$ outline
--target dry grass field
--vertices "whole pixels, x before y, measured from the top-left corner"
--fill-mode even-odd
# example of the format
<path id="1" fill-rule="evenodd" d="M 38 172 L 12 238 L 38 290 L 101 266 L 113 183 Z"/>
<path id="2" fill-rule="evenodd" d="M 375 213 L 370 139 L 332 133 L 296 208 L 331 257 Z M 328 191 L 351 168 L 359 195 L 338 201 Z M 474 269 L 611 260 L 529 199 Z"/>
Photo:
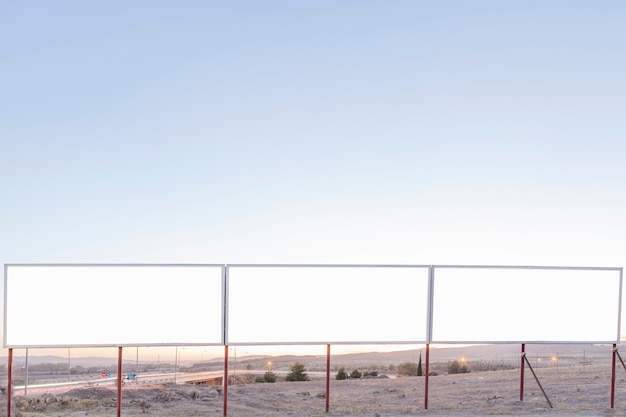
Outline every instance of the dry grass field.
<path id="1" fill-rule="evenodd" d="M 425 377 L 408 377 L 334 380 L 330 382 L 329 413 L 325 413 L 325 379 L 317 376 L 306 382 L 251 383 L 228 386 L 228 416 L 366 416 L 370 417 L 411 416 L 554 416 L 626 416 L 626 372 L 618 362 L 614 408 L 610 408 L 611 369 L 609 355 L 605 359 L 589 361 L 582 364 L 578 361 L 534 368 L 553 407 L 549 405 L 528 368 L 525 373 L 524 400 L 520 401 L 520 370 L 516 369 L 478 371 L 462 374 L 441 374 L 429 377 L 428 408 L 425 408 Z M 122 402 L 122 416 L 134 417 L 141 416 L 172 417 L 195 416 L 223 416 L 223 399 L 222 388 L 199 386 L 166 384 L 157 386 L 128 386 L 123 389 Z M 116 391 L 109 388 L 90 387 L 65 392 L 13 397 L 12 415 L 18 417 L 53 416 L 116 416 Z M 6 415 L 6 406 L 0 411 Z"/>

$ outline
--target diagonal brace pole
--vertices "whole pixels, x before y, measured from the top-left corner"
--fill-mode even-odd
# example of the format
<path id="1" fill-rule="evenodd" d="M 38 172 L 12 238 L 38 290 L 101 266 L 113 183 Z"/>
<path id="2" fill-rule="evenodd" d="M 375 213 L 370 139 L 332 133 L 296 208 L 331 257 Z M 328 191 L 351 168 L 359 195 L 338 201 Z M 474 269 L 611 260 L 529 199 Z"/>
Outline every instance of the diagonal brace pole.
<path id="1" fill-rule="evenodd" d="M 532 366 L 525 353 L 522 353 L 522 357 L 525 361 L 530 370 L 534 377 L 550 408 L 553 408 L 553 406 L 547 395 Z"/>

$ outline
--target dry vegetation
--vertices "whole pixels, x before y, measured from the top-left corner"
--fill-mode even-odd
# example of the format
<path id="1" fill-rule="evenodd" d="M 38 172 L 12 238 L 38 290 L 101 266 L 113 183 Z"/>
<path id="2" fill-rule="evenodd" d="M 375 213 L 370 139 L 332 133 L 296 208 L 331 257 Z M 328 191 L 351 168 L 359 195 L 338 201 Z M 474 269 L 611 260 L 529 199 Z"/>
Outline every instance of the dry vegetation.
<path id="1" fill-rule="evenodd" d="M 516 416 L 624 416 L 626 408 L 626 372 L 619 366 L 617 375 L 615 408 L 610 409 L 610 389 L 611 375 L 610 358 L 583 365 L 576 361 L 560 366 L 549 366 L 534 368 L 553 406 L 551 409 L 529 370 L 525 372 L 524 401 L 520 401 L 519 369 L 472 372 L 464 374 L 430 376 L 429 381 L 428 409 L 425 409 L 425 378 L 419 377 L 380 378 L 338 381 L 332 378 L 330 388 L 330 412 L 325 414 L 325 379 L 317 378 L 304 382 L 253 383 L 230 386 L 228 392 L 228 415 L 233 416 L 417 416 L 480 416 L 493 415 Z M 191 416 L 223 416 L 223 396 L 221 390 L 214 387 L 166 384 L 152 387 L 124 387 L 122 399 L 122 416 L 132 417 L 149 415 L 158 417 Z M 63 393 L 31 395 L 27 397 L 14 396 L 12 415 L 19 417 L 50 416 L 85 416 L 100 417 L 116 415 L 116 393 L 113 389 L 92 387 L 73 390 Z"/>

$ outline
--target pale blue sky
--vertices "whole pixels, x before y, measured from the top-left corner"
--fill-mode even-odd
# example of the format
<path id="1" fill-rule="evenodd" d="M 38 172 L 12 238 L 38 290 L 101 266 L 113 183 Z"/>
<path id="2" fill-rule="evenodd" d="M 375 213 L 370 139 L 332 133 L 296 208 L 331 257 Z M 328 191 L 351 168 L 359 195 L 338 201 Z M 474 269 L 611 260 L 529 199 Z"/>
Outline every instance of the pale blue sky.
<path id="1" fill-rule="evenodd" d="M 0 262 L 44 262 L 509 264 L 524 265 L 625 266 L 626 262 L 626 53 L 626 5 L 620 1 L 365 1 L 265 2 L 65 1 L 20 1 L 0 6 L 0 153 Z"/>

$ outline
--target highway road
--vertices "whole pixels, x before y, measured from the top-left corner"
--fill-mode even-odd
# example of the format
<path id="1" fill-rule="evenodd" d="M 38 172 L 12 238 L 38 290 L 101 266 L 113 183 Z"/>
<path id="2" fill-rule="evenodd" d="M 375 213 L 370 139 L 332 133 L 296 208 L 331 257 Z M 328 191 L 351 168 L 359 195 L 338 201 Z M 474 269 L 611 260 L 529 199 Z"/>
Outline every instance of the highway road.
<path id="1" fill-rule="evenodd" d="M 112 375 L 90 379 L 71 381 L 63 381 L 35 384 L 13 386 L 13 395 L 27 395 L 62 392 L 77 388 L 100 386 L 101 387 L 115 388 L 117 383 L 117 375 L 111 374 Z M 220 377 L 224 375 L 223 371 L 207 371 L 205 372 L 149 372 L 137 374 L 135 378 L 130 380 L 124 375 L 123 385 L 125 389 L 150 385 L 155 385 L 168 383 L 181 384 L 191 380 L 206 378 Z M 262 375 L 266 370 L 246 370 L 245 374 L 257 374 Z M 231 370 L 228 375 L 235 375 L 243 371 Z M 285 374 L 287 372 L 277 371 L 276 374 Z"/>

